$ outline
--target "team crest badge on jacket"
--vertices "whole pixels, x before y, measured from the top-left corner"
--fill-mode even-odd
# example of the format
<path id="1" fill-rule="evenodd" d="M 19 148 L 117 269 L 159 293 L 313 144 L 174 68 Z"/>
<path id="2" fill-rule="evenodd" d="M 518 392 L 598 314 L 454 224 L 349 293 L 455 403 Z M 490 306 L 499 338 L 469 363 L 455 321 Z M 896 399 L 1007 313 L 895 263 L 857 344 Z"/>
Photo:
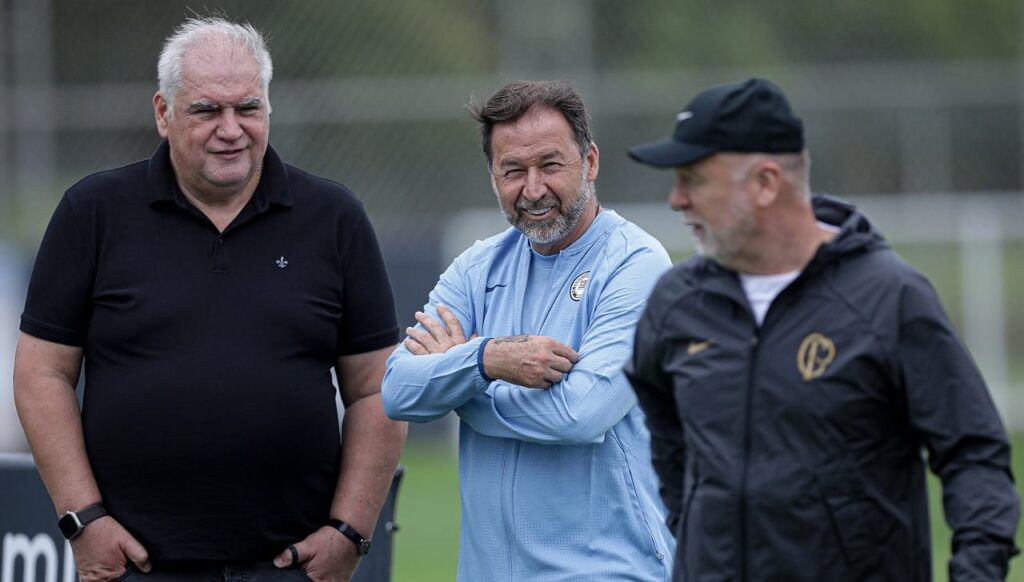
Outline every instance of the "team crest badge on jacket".
<path id="1" fill-rule="evenodd" d="M 812 333 L 805 337 L 799 348 L 797 356 L 797 366 L 804 380 L 809 381 L 822 375 L 833 360 L 836 354 L 836 348 L 833 341 L 820 333 Z"/>
<path id="2" fill-rule="evenodd" d="M 573 300 L 578 302 L 582 297 L 589 279 L 590 271 L 588 271 L 580 274 L 573 282 L 570 288 L 570 298 Z"/>

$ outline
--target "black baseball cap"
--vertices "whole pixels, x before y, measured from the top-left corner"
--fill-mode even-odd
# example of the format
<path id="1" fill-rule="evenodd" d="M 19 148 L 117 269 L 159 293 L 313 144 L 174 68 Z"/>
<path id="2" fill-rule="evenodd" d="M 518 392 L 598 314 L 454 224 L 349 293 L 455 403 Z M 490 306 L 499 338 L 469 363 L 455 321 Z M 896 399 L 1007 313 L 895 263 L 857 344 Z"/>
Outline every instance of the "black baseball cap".
<path id="1" fill-rule="evenodd" d="M 796 153 L 802 151 L 805 145 L 802 120 L 794 115 L 785 96 L 776 85 L 766 79 L 752 78 L 744 82 L 713 87 L 698 94 L 676 117 L 676 124 L 672 137 L 660 141 L 634 146 L 628 150 L 629 155 L 638 162 L 661 168 L 689 165 L 718 152 Z"/>

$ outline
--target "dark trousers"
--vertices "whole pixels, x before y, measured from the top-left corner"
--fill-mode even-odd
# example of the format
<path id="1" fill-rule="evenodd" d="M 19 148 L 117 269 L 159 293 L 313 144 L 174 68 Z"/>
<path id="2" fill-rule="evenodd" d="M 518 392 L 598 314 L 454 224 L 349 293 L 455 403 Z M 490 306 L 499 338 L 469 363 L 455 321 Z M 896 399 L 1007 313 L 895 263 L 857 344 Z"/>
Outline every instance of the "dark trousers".
<path id="1" fill-rule="evenodd" d="M 129 562 L 126 573 L 119 578 L 117 582 L 312 582 L 301 566 L 295 566 L 287 568 L 278 568 L 270 562 L 224 563 L 184 567 L 169 567 L 161 568 L 156 564 L 149 573 L 144 573 Z"/>

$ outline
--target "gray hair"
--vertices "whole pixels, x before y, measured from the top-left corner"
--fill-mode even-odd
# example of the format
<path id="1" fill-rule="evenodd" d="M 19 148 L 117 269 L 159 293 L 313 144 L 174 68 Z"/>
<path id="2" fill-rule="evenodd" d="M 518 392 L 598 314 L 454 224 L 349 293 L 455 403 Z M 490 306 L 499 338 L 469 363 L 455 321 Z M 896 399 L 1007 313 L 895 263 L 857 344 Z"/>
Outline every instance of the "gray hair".
<path id="1" fill-rule="evenodd" d="M 796 190 L 803 193 L 805 197 L 811 197 L 810 180 L 811 158 L 808 148 L 804 148 L 801 152 L 790 154 L 781 154 L 777 156 L 783 171 Z"/>
<path id="2" fill-rule="evenodd" d="M 183 78 L 184 58 L 188 51 L 197 44 L 212 37 L 226 38 L 247 51 L 256 61 L 259 67 L 262 86 L 267 102 L 267 112 L 270 113 L 269 92 L 269 85 L 273 75 L 272 61 L 263 35 L 247 22 L 242 24 L 234 23 L 220 17 L 212 17 L 189 18 L 182 24 L 166 39 L 158 61 L 158 74 L 159 90 L 168 103 L 169 113 L 173 118 L 173 101 L 182 84 Z"/>
<path id="3" fill-rule="evenodd" d="M 784 153 L 780 154 L 755 152 L 751 153 L 722 152 L 723 155 L 727 153 L 737 159 L 732 169 L 732 180 L 737 183 L 746 178 L 751 169 L 761 162 L 772 161 L 778 165 L 783 177 L 792 187 L 796 191 L 807 197 L 811 196 L 810 183 L 810 168 L 811 160 L 808 148 L 796 153 Z"/>

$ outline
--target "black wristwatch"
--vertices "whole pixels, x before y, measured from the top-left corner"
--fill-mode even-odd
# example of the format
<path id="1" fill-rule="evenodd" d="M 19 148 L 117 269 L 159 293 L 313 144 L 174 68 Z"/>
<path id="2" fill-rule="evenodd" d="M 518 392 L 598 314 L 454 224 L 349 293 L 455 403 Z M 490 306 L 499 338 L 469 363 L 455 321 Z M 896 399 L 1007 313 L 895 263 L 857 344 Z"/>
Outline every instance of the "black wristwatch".
<path id="1" fill-rule="evenodd" d="M 354 528 L 342 520 L 335 519 L 331 519 L 329 525 L 337 530 L 356 545 L 357 555 L 364 556 L 368 554 L 371 546 L 371 541 L 365 538 Z"/>
<path id="2" fill-rule="evenodd" d="M 81 534 L 87 524 L 107 514 L 106 510 L 101 503 L 95 503 L 77 511 L 67 511 L 58 519 L 58 528 L 65 539 L 71 540 Z"/>

